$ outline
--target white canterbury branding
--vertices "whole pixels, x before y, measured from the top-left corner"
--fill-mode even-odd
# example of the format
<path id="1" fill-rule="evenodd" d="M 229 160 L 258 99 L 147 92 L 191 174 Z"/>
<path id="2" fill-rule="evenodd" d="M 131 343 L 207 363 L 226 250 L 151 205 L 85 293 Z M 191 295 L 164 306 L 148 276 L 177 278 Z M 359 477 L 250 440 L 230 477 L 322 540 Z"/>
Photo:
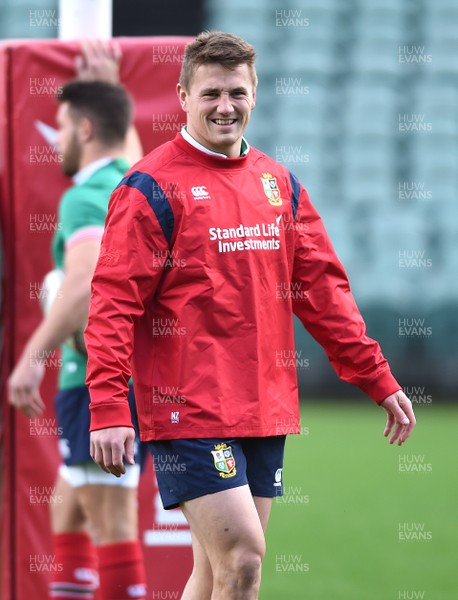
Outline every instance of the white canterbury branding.
<path id="1" fill-rule="evenodd" d="M 236 251 L 255 250 L 276 250 L 280 249 L 280 234 L 279 219 L 273 223 L 258 223 L 252 226 L 245 226 L 241 223 L 238 227 L 228 228 L 213 227 L 209 229 L 209 233 L 210 241 L 218 241 L 218 252 L 223 253 Z M 236 240 L 234 241 L 224 241 L 226 240 Z"/>
<path id="2" fill-rule="evenodd" d="M 76 580 L 80 581 L 84 581 L 98 584 L 99 580 L 98 573 L 94 569 L 86 568 L 76 568 L 73 573 Z"/>
<path id="3" fill-rule="evenodd" d="M 195 200 L 199 200 L 210 199 L 210 196 L 207 190 L 206 186 L 195 186 L 191 188 L 191 191 L 193 195 Z"/>
<path id="4" fill-rule="evenodd" d="M 146 586 L 143 584 L 135 584 L 129 586 L 127 592 L 128 592 L 129 598 L 142 598 L 146 596 Z"/>

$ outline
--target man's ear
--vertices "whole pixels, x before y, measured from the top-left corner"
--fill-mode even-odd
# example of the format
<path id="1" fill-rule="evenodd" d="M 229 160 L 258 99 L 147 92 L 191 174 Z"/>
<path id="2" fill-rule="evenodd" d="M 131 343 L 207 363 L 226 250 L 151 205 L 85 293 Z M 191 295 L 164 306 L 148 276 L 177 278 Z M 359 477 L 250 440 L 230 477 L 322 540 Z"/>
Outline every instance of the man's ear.
<path id="1" fill-rule="evenodd" d="M 86 117 L 82 116 L 78 121 L 77 126 L 79 141 L 83 143 L 87 142 L 92 140 L 94 136 L 94 126 L 91 120 Z"/>
<path id="2" fill-rule="evenodd" d="M 251 109 L 254 109 L 256 105 L 256 87 L 253 92 L 253 96 L 252 100 Z"/>
<path id="3" fill-rule="evenodd" d="M 182 86 L 178 83 L 176 89 L 180 104 L 182 108 L 186 113 L 187 111 L 187 93 Z"/>

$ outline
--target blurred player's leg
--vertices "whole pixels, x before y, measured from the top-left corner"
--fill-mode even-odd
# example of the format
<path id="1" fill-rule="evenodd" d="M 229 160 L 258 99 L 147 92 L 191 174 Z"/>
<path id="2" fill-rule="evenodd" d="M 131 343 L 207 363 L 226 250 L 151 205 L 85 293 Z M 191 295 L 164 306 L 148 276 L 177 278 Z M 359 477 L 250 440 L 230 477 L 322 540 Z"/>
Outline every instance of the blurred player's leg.
<path id="1" fill-rule="evenodd" d="M 55 486 L 55 491 L 50 500 L 50 514 L 52 531 L 56 534 L 74 532 L 87 533 L 87 524 L 85 515 L 81 507 L 76 491 L 66 479 L 59 473 Z"/>
<path id="2" fill-rule="evenodd" d="M 182 507 L 193 533 L 198 538 L 208 557 L 213 573 L 213 587 L 212 600 L 256 600 L 258 596 L 261 570 L 261 563 L 265 553 L 265 541 L 263 529 L 248 484 L 208 495 L 185 502 Z"/>
<path id="3" fill-rule="evenodd" d="M 54 572 L 49 588 L 49 596 L 55 600 L 83 597 L 92 600 L 96 598 L 96 591 L 98 587 L 97 556 L 91 540 L 86 531 L 86 519 L 78 500 L 75 489 L 59 474 L 55 488 L 55 492 L 51 500 L 51 520 L 53 535 L 53 543 L 55 562 L 61 569 Z"/>
<path id="4" fill-rule="evenodd" d="M 131 597 L 137 599 L 146 598 L 146 580 L 140 543 L 138 539 L 137 498 L 137 488 L 109 485 L 91 484 L 76 488 L 82 506 L 88 519 L 91 531 L 95 537 L 99 566 L 100 588 L 100 600 L 125 600 Z"/>
<path id="5" fill-rule="evenodd" d="M 80 512 L 86 521 L 86 529 L 95 547 L 94 552 L 97 560 L 99 587 L 97 600 L 127 600 L 131 598 L 141 599 L 146 597 L 146 581 L 141 547 L 138 538 L 138 514 L 137 492 L 142 458 L 140 449 L 136 457 L 137 465 L 126 465 L 126 474 L 119 479 L 102 471 L 92 460 L 89 453 L 89 394 L 85 386 L 60 391 L 56 399 L 56 411 L 61 432 L 61 450 L 65 450 L 65 460 L 69 463 L 62 467 L 61 471 L 68 485 L 72 487 L 74 492 L 73 500 L 78 503 Z M 69 521 L 71 514 L 65 512 L 62 516 L 62 525 L 54 524 L 64 531 L 69 531 L 72 525 Z M 132 390 L 129 395 L 129 403 L 134 403 Z"/>

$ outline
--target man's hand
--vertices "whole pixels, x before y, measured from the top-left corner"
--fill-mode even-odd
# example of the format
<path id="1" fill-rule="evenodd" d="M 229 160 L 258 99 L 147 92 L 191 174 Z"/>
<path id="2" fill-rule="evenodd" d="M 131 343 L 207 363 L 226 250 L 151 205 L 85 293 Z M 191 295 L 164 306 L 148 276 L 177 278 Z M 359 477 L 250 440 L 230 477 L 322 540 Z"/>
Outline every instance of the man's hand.
<path id="1" fill-rule="evenodd" d="M 384 436 L 387 437 L 395 426 L 391 437 L 389 441 L 392 445 L 396 440 L 400 447 L 410 435 L 416 423 L 416 421 L 411 402 L 408 398 L 402 391 L 398 391 L 386 398 L 381 404 L 387 413 L 388 417 L 386 426 L 384 432 Z"/>
<path id="2" fill-rule="evenodd" d="M 25 413 L 28 417 L 33 418 L 42 414 L 45 409 L 45 405 L 40 395 L 39 388 L 44 375 L 45 369 L 43 364 L 36 360 L 32 363 L 27 350 L 20 359 L 8 380 L 8 400 L 10 404 Z"/>
<path id="3" fill-rule="evenodd" d="M 92 458 L 98 465 L 101 469 L 118 477 L 125 473 L 125 466 L 123 462 L 123 458 L 124 452 L 128 463 L 134 465 L 134 447 L 135 433 L 133 428 L 129 427 L 112 427 L 91 432 L 90 437 L 90 453 Z"/>
<path id="4" fill-rule="evenodd" d="M 75 65 L 78 79 L 83 80 L 100 80 L 115 84 L 119 84 L 119 71 L 121 58 L 122 54 L 120 44 L 113 42 L 110 43 L 98 41 L 84 41 L 81 45 L 83 53 L 75 58 Z"/>

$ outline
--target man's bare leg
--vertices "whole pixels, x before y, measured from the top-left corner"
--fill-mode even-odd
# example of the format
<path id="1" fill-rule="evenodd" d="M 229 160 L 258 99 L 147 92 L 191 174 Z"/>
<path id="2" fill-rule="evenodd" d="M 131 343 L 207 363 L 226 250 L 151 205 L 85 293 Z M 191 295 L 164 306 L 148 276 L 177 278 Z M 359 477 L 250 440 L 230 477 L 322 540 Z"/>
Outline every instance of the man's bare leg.
<path id="1" fill-rule="evenodd" d="M 213 573 L 206 553 L 202 545 L 193 532 L 192 534 L 193 566 L 193 570 L 181 597 L 181 600 L 210 600 L 212 596 L 213 582 Z"/>
<path id="2" fill-rule="evenodd" d="M 246 484 L 240 487 L 204 496 L 182 504 L 183 511 L 190 525 L 193 536 L 193 549 L 196 548 L 198 561 L 192 576 L 183 596 L 183 600 L 257 600 L 260 582 L 261 564 L 265 551 L 264 529 L 267 525 L 272 500 L 268 498 L 253 498 L 249 488 Z M 212 581 L 212 591 L 209 597 L 210 581 Z"/>
<path id="3" fill-rule="evenodd" d="M 87 532 L 87 522 L 76 492 L 74 488 L 59 474 L 55 486 L 55 490 L 50 505 L 51 529 L 54 534 Z"/>
<path id="4" fill-rule="evenodd" d="M 76 489 L 77 496 L 89 523 L 91 534 L 96 545 L 100 545 L 126 541 L 136 540 L 138 535 L 137 514 L 137 489 L 99 484 L 83 485 Z"/>

